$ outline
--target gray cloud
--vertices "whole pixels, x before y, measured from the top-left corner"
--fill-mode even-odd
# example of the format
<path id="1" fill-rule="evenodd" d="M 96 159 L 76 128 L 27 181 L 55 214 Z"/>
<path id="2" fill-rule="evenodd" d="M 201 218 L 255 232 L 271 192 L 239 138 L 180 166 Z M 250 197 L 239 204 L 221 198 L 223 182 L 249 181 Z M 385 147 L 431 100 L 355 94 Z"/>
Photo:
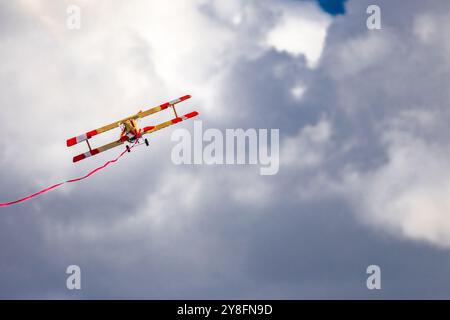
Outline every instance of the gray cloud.
<path id="1" fill-rule="evenodd" d="M 76 2 L 84 10 L 81 31 L 65 30 L 65 3 L 26 1 L 0 5 L 1 26 L 0 113 L 4 124 L 0 130 L 1 196 L 6 201 L 67 177 L 78 176 L 115 155 L 114 151 L 74 167 L 70 162 L 73 150 L 67 150 L 63 139 L 140 109 L 186 93 L 193 93 L 193 101 L 180 108 L 199 110 L 205 127 L 230 128 L 280 128 L 282 153 L 280 174 L 263 178 L 255 166 L 173 166 L 170 160 L 170 129 L 156 134 L 149 149 L 140 148 L 106 170 L 79 184 L 67 186 L 28 203 L 0 210 L 0 298 L 446 298 L 450 287 L 444 280 L 449 265 L 446 190 L 447 119 L 448 41 L 439 31 L 445 29 L 449 8 L 445 1 L 422 2 L 378 1 L 382 8 L 383 30 L 370 32 L 365 27 L 367 1 L 348 1 L 346 15 L 331 18 L 302 2 L 235 1 L 206 4 L 201 1 L 155 2 L 151 7 L 139 0 L 124 8 L 119 2 Z M 304 19 L 310 10 L 333 21 L 327 29 L 327 36 L 318 65 L 312 68 L 305 56 L 278 50 L 265 40 L 270 31 L 282 24 L 287 10 L 293 19 Z M 365 289 L 365 269 L 370 263 L 382 266 L 383 290 L 375 293 Z M 65 289 L 65 267 L 77 263 L 82 269 L 82 291 L 73 293 Z M 291 94 L 292 88 L 300 84 L 306 88 L 300 99 Z M 192 130 L 192 122 L 180 125 Z"/>

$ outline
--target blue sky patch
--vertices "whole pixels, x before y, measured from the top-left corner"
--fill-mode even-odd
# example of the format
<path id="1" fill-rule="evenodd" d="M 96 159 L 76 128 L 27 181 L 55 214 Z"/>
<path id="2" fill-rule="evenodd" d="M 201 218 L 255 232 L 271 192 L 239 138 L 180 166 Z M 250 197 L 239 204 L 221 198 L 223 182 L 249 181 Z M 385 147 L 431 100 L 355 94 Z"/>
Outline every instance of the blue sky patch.
<path id="1" fill-rule="evenodd" d="M 345 12 L 345 2 L 348 0 L 317 0 L 322 9 L 328 13 L 334 15 L 344 14 Z"/>

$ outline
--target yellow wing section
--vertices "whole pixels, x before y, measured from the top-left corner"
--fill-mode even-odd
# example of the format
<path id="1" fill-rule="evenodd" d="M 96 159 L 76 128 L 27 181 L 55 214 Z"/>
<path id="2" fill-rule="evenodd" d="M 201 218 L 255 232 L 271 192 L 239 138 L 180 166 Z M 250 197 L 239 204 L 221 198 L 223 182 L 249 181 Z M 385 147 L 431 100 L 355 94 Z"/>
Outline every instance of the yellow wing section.
<path id="1" fill-rule="evenodd" d="M 162 129 L 172 125 L 196 116 L 199 114 L 195 111 L 188 114 L 167 121 L 159 124 L 155 126 L 150 126 L 143 129 L 143 135 L 148 134 L 150 134 L 154 132 Z"/>
<path id="2" fill-rule="evenodd" d="M 145 111 L 142 111 L 137 114 L 137 118 L 143 118 L 150 115 L 166 109 L 169 107 L 186 100 L 192 97 L 190 95 L 186 95 L 184 96 L 179 98 L 163 104 Z"/>

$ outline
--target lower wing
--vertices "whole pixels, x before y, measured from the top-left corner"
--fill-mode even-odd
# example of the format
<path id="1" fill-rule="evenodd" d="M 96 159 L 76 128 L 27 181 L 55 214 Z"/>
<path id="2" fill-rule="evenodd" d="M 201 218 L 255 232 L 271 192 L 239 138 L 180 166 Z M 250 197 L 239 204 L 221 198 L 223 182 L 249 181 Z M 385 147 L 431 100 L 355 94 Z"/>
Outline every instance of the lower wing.
<path id="1" fill-rule="evenodd" d="M 194 117 L 198 115 L 198 112 L 195 111 L 184 115 L 165 122 L 159 124 L 155 126 L 144 127 L 142 135 L 143 134 L 149 134 L 167 127 L 180 122 Z"/>
<path id="2" fill-rule="evenodd" d="M 125 141 L 118 140 L 118 141 L 113 142 L 89 151 L 85 153 L 78 155 L 73 158 L 73 161 L 74 163 L 85 159 L 89 157 L 93 156 L 108 150 L 119 146 L 124 144 Z"/>

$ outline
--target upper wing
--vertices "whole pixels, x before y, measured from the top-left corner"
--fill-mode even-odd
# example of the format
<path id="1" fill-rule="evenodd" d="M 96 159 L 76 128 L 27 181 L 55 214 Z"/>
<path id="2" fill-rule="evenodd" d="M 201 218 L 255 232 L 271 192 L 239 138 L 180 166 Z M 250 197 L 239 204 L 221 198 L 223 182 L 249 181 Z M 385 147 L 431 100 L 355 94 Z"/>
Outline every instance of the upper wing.
<path id="1" fill-rule="evenodd" d="M 168 107 L 176 104 L 183 101 L 188 99 L 192 97 L 190 95 L 186 95 L 184 96 L 179 98 L 165 103 L 158 106 L 142 112 L 142 111 L 137 114 L 137 115 L 139 118 L 143 118 L 150 115 L 160 111 L 163 110 L 167 109 Z"/>
<path id="2" fill-rule="evenodd" d="M 85 133 L 81 135 L 68 139 L 66 143 L 68 147 L 72 146 L 89 139 L 96 135 L 100 134 L 118 127 L 122 123 L 128 120 L 133 119 L 143 118 L 147 116 L 166 109 L 171 106 L 188 99 L 192 96 L 186 95 L 179 98 L 152 108 L 145 111 L 142 111 L 134 115 L 102 127 Z"/>
<path id="3" fill-rule="evenodd" d="M 97 148 L 82 154 L 78 155 L 73 158 L 73 162 L 77 162 L 87 158 L 98 154 L 105 151 L 119 146 L 123 144 L 124 144 L 125 141 L 118 140 L 103 146 Z"/>

